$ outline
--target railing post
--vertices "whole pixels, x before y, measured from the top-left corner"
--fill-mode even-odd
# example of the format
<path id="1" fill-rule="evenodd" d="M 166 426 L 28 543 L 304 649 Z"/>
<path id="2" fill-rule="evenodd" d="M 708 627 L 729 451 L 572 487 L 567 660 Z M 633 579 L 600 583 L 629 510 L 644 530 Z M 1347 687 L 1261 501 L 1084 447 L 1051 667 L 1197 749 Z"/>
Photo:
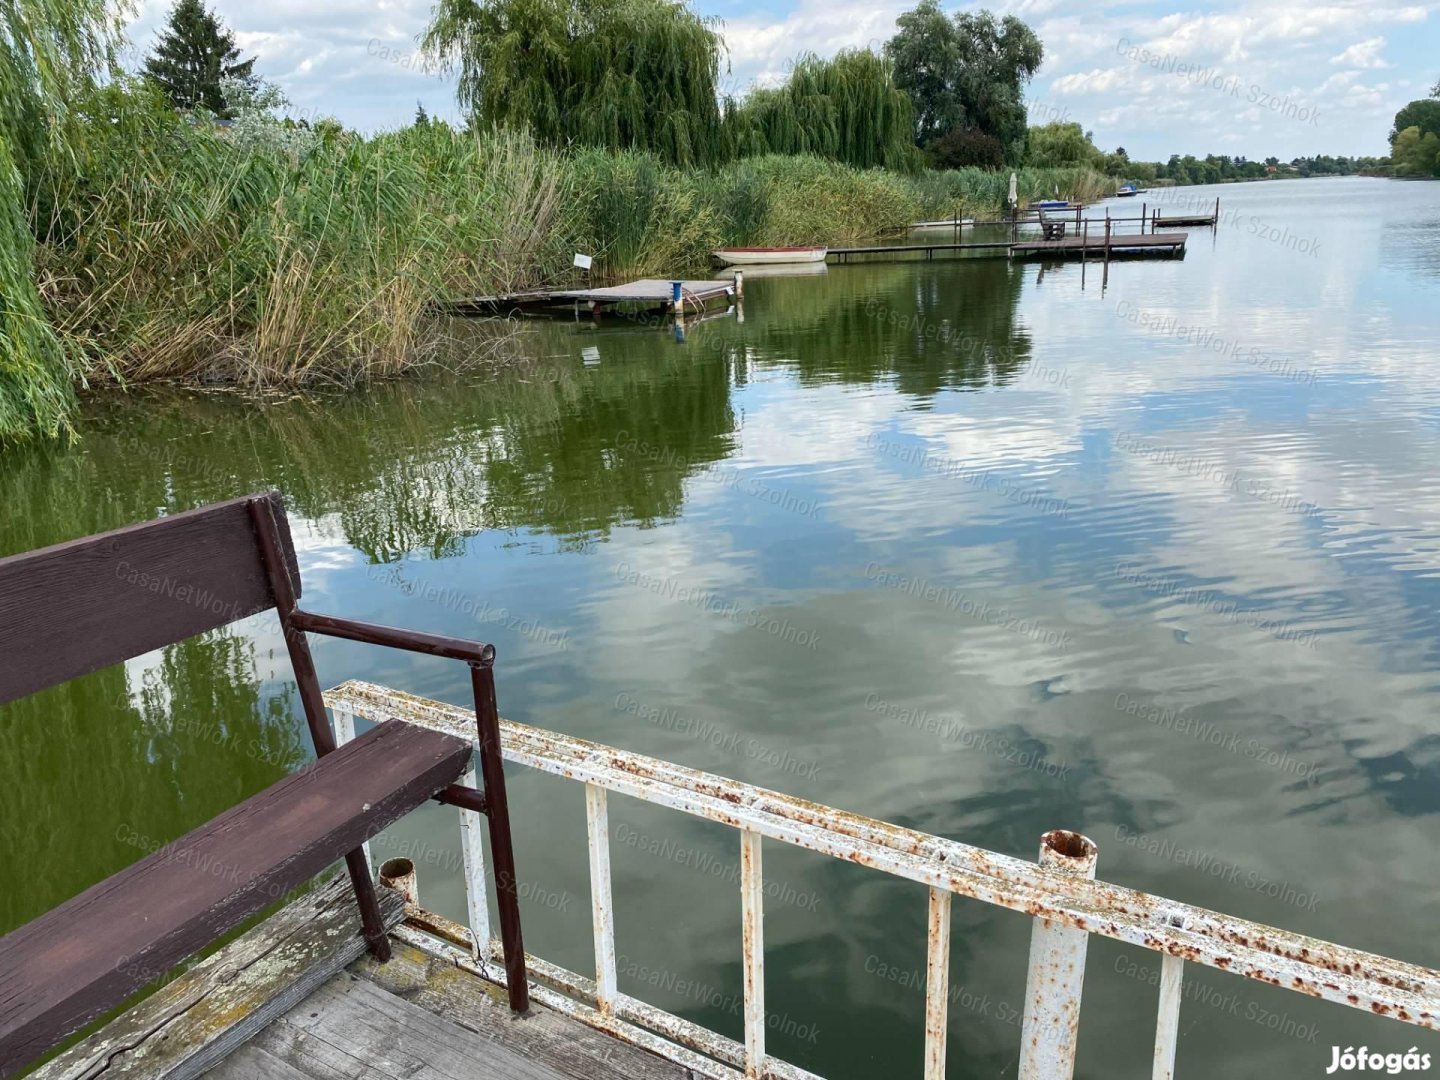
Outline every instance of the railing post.
<path id="1" fill-rule="evenodd" d="M 1160 979 L 1155 1048 L 1153 1061 L 1152 1080 L 1173 1080 L 1180 1009 L 1181 1005 L 1184 961 L 1178 957 L 1167 954 L 1163 956 Z"/>
<path id="2" fill-rule="evenodd" d="M 494 861 L 498 909 L 510 1007 L 514 1012 L 526 1012 L 529 1003 L 526 963 L 521 930 L 517 881 L 504 775 L 493 667 L 490 663 L 471 662 L 470 666 L 480 747 L 480 771 L 483 778 L 492 855 Z"/>
<path id="3" fill-rule="evenodd" d="M 948 1023 L 948 971 L 949 967 L 951 892 L 931 887 L 929 894 L 926 1008 L 925 1080 L 944 1080 L 945 1076 Z"/>
<path id="4" fill-rule="evenodd" d="M 1038 916 L 1033 922 L 1022 1031 L 1019 1080 L 1072 1080 L 1089 931 L 1062 926 Z M 1046 833 L 1041 840 L 1039 864 L 1049 870 L 1094 879 L 1099 850 L 1091 840 L 1077 833 L 1058 830 Z"/>
<path id="5" fill-rule="evenodd" d="M 761 867 L 761 835 L 749 830 L 743 830 L 741 836 L 741 873 L 744 998 L 745 1076 L 753 1080 L 765 1076 L 765 1023 L 763 937 L 763 881 Z"/>
<path id="6" fill-rule="evenodd" d="M 607 794 L 604 788 L 586 783 L 586 801 L 594 944 L 596 963 L 597 1007 L 602 1016 L 613 1016 L 617 989 L 617 975 L 614 942 L 614 924 L 609 851 Z"/>
<path id="7" fill-rule="evenodd" d="M 458 807 L 461 830 L 461 850 L 469 924 L 472 935 L 472 949 L 474 958 L 483 965 L 490 963 L 492 936 L 486 887 L 485 860 L 480 815 L 474 811 Z M 461 781 L 465 787 L 478 788 L 475 766 L 472 761 Z"/>

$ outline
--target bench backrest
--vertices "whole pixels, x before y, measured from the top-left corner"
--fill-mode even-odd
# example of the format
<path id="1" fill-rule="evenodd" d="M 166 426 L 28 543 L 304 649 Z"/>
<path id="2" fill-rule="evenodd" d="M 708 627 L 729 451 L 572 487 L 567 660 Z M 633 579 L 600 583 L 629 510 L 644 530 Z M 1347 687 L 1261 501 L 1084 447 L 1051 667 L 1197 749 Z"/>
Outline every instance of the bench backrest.
<path id="1" fill-rule="evenodd" d="M 276 607 L 251 504 L 269 503 L 281 556 L 296 598 L 300 590 L 298 566 L 279 493 L 272 492 L 229 501 L 0 560 L 0 704 Z"/>

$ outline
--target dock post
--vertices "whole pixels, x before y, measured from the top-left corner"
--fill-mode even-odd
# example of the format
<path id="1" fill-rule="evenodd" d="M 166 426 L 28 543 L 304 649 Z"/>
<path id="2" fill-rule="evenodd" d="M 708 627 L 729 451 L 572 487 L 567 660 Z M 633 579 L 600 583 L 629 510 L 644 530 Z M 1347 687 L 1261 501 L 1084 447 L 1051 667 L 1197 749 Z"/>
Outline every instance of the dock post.
<path id="1" fill-rule="evenodd" d="M 1214 227 L 1218 229 L 1220 210 L 1220 199 L 1217 195 L 1215 206 L 1214 217 L 1212 223 Z"/>
<path id="2" fill-rule="evenodd" d="M 672 280 L 672 311 L 675 315 L 679 316 L 683 314 L 683 282 L 679 280 Z"/>
<path id="3" fill-rule="evenodd" d="M 1110 258 L 1112 222 L 1107 207 L 1105 221 L 1104 254 L 1104 258 L 1107 265 Z"/>
<path id="4" fill-rule="evenodd" d="M 733 276 L 734 280 L 735 296 L 737 301 L 743 300 L 743 270 L 736 269 Z"/>
<path id="5" fill-rule="evenodd" d="M 1074 1072 L 1080 1008 L 1089 931 L 1064 926 L 1052 920 L 1036 917 L 1033 921 L 1022 1030 L 1018 1080 L 1071 1080 Z M 1078 833 L 1056 830 L 1042 836 L 1039 864 L 1046 869 L 1090 880 L 1094 880 L 1099 848 L 1090 839 Z"/>

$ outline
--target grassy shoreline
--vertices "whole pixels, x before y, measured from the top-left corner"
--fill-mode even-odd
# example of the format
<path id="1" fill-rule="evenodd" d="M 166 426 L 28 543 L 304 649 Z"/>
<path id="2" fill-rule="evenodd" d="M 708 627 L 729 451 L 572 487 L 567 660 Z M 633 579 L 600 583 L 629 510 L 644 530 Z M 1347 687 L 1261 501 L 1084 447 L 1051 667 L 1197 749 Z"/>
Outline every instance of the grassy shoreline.
<path id="1" fill-rule="evenodd" d="M 437 362 L 446 333 L 425 311 L 431 300 L 518 290 L 566 280 L 574 251 L 592 252 L 600 279 L 695 273 L 708 268 L 711 249 L 726 244 L 844 243 L 865 240 L 923 218 L 998 215 L 1008 188 L 1009 173 L 967 170 L 910 174 L 855 168 L 812 157 L 759 156 L 712 170 L 678 169 L 648 153 L 599 151 L 553 152 L 518 132 L 469 132 L 431 123 L 367 139 L 337 131 L 307 136 L 298 144 L 241 138 L 192 123 L 144 96 L 111 86 L 85 108 L 89 135 L 77 160 L 55 161 L 32 185 L 37 289 L 72 370 L 39 374 L 78 387 L 172 381 L 264 388 L 308 384 L 355 385 Z M 1113 190 L 1114 181 L 1089 169 L 1020 169 L 1021 199 L 1061 194 L 1088 200 Z M 0 443 L 32 434 L 12 427 L 0 432 Z"/>

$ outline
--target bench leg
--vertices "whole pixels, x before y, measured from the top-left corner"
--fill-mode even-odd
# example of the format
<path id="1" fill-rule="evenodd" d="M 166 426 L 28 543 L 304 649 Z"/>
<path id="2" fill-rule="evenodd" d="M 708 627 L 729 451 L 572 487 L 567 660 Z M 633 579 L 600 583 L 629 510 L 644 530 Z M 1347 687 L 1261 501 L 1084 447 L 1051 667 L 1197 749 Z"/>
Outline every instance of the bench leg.
<path id="1" fill-rule="evenodd" d="M 372 876 L 362 848 L 358 848 L 346 854 L 346 862 L 361 917 L 363 935 L 373 958 L 380 963 L 387 963 L 391 958 L 392 952 L 388 934 L 385 929 Z"/>
<path id="2" fill-rule="evenodd" d="M 528 978 L 521 929 L 513 844 L 509 820 L 493 668 L 488 665 L 470 664 L 480 747 L 480 764 L 487 810 L 487 820 L 493 858 L 500 926 L 509 1001 L 512 1011 L 522 1013 L 528 1010 Z"/>

